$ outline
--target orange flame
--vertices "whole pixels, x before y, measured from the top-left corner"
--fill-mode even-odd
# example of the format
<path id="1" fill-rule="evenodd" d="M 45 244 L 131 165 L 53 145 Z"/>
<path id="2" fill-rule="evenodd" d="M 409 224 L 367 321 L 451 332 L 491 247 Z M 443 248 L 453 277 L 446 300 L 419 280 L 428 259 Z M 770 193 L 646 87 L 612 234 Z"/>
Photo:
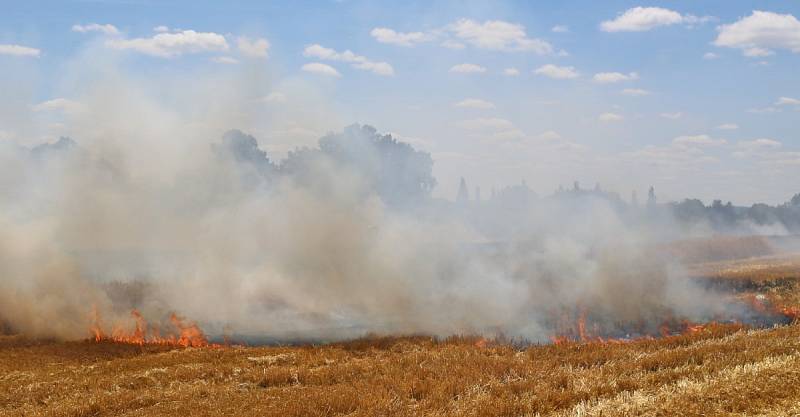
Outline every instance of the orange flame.
<path id="1" fill-rule="evenodd" d="M 216 347 L 220 345 L 210 343 L 204 333 L 197 324 L 186 320 L 174 313 L 170 314 L 169 320 L 174 328 L 175 332 L 166 336 L 161 336 L 160 327 L 153 325 L 149 325 L 140 312 L 135 309 L 130 312 L 134 322 L 134 329 L 117 324 L 113 325 L 110 336 L 105 334 L 97 309 L 93 307 L 92 312 L 92 323 L 90 331 L 95 342 L 109 341 L 119 343 L 142 345 L 147 345 L 145 344 L 188 347 Z"/>

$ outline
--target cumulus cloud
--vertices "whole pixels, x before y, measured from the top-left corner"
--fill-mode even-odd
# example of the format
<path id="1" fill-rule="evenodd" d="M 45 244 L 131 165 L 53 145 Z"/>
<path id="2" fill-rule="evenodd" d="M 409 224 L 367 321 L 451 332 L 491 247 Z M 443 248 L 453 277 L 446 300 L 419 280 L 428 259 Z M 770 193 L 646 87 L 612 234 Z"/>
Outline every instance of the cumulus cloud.
<path id="1" fill-rule="evenodd" d="M 552 130 L 548 130 L 537 135 L 537 138 L 543 140 L 556 140 L 561 139 L 561 135 L 557 132 Z"/>
<path id="2" fill-rule="evenodd" d="M 739 128 L 740 127 L 736 124 L 732 123 L 726 123 L 718 126 L 717 125 L 717 129 L 722 130 L 735 130 Z"/>
<path id="3" fill-rule="evenodd" d="M 703 55 L 703 59 L 707 60 L 711 60 L 719 58 L 719 55 L 715 53 L 711 52 L 707 52 Z"/>
<path id="4" fill-rule="evenodd" d="M 422 42 L 426 42 L 432 39 L 431 35 L 420 32 L 407 32 L 409 33 L 398 32 L 389 28 L 376 27 L 370 33 L 371 36 L 381 43 L 391 44 L 399 46 L 410 47 Z"/>
<path id="5" fill-rule="evenodd" d="M 783 105 L 800 105 L 800 100 L 794 98 L 786 97 L 780 97 L 776 102 L 775 104 L 780 106 Z"/>
<path id="6" fill-rule="evenodd" d="M 581 75 L 574 69 L 576 68 L 570 66 L 564 67 L 560 67 L 552 64 L 548 64 L 538 68 L 533 72 L 536 74 L 546 76 L 550 78 L 557 79 L 572 79 L 577 78 Z"/>
<path id="7" fill-rule="evenodd" d="M 454 73 L 486 73 L 486 68 L 475 64 L 467 63 L 463 63 L 461 64 L 457 64 L 450 68 L 449 72 Z"/>
<path id="8" fill-rule="evenodd" d="M 603 21 L 600 26 L 600 30 L 608 32 L 635 32 L 648 31 L 658 27 L 679 24 L 686 24 L 690 25 L 707 22 L 714 18 L 708 17 L 697 17 L 689 14 L 683 15 L 678 12 L 669 9 L 657 7 L 634 7 L 617 16 L 615 19 Z"/>
<path id="9" fill-rule="evenodd" d="M 800 22 L 792 14 L 781 14 L 765 11 L 753 11 L 751 15 L 743 18 L 731 24 L 721 26 L 717 28 L 719 32 L 714 44 L 718 46 L 740 49 L 744 55 L 754 57 L 772 55 L 774 49 L 784 49 L 796 53 L 800 53 Z"/>
<path id="10" fill-rule="evenodd" d="M 637 80 L 639 77 L 636 72 L 631 72 L 627 74 L 622 73 L 618 72 L 601 72 L 603 73 L 598 73 L 593 76 L 593 81 L 600 83 L 615 83 L 625 81 Z"/>
<path id="11" fill-rule="evenodd" d="M 728 142 L 724 139 L 716 139 L 709 136 L 710 135 L 702 134 L 700 135 L 693 135 L 679 136 L 673 139 L 672 144 L 676 146 L 685 147 L 693 146 L 700 147 L 707 147 L 720 146 L 725 144 Z"/>
<path id="12" fill-rule="evenodd" d="M 266 103 L 281 103 L 286 102 L 287 98 L 285 94 L 280 92 L 273 92 L 262 98 L 260 100 Z"/>
<path id="13" fill-rule="evenodd" d="M 621 121 L 625 118 L 622 115 L 614 113 L 609 112 L 601 114 L 598 118 L 598 120 L 605 123 L 610 122 L 616 122 Z"/>
<path id="14" fill-rule="evenodd" d="M 651 92 L 647 90 L 643 89 L 635 88 L 626 88 L 621 91 L 621 94 L 629 96 L 633 96 L 636 97 L 641 96 L 645 96 L 651 94 Z"/>
<path id="15" fill-rule="evenodd" d="M 450 40 L 445 40 L 439 45 L 441 46 L 450 49 L 456 50 L 460 50 L 465 48 L 465 44 L 456 41 Z"/>
<path id="16" fill-rule="evenodd" d="M 747 110 L 748 113 L 759 114 L 765 114 L 776 113 L 781 112 L 781 109 L 775 107 L 769 106 L 768 107 L 758 108 L 752 108 Z"/>
<path id="17" fill-rule="evenodd" d="M 743 141 L 739 142 L 739 146 L 745 148 L 778 148 L 782 146 L 781 142 L 772 139 L 764 138 L 760 138 L 755 140 L 747 141 Z"/>
<path id="18" fill-rule="evenodd" d="M 751 156 L 762 156 L 773 152 L 782 147 L 782 143 L 776 140 L 765 138 L 759 138 L 754 140 L 744 141 L 739 141 L 736 145 L 737 150 L 733 154 L 734 156 L 739 158 Z"/>
<path id="19" fill-rule="evenodd" d="M 661 117 L 667 119 L 676 120 L 681 118 L 683 114 L 680 112 L 671 112 L 673 113 L 667 112 L 665 112 L 660 114 Z"/>
<path id="20" fill-rule="evenodd" d="M 376 74 L 384 76 L 390 76 L 395 74 L 392 66 L 385 62 L 374 62 L 363 56 L 357 55 L 350 50 L 346 50 L 341 53 L 329 48 L 324 47 L 318 44 L 308 45 L 304 50 L 303 55 L 307 57 L 311 57 L 325 60 L 345 62 L 350 64 L 354 68 L 362 70 L 370 71 Z"/>
<path id="21" fill-rule="evenodd" d="M 168 27 L 164 25 L 158 25 L 160 26 L 155 26 L 153 29 L 154 32 L 168 32 L 170 31 L 169 27 Z"/>
<path id="22" fill-rule="evenodd" d="M 503 74 L 509 76 L 517 76 L 521 73 L 520 72 L 518 69 L 511 67 L 513 68 L 508 68 L 504 69 Z"/>
<path id="23" fill-rule="evenodd" d="M 270 44 L 268 40 L 261 38 L 252 39 L 247 37 L 239 37 L 237 41 L 237 45 L 240 52 L 245 56 L 255 58 L 266 58 L 268 55 L 268 51 Z"/>
<path id="24" fill-rule="evenodd" d="M 234 64 L 238 64 L 239 62 L 238 60 L 232 57 L 228 56 L 222 56 L 218 57 L 212 57 L 210 61 L 221 64 L 227 64 L 231 65 Z"/>
<path id="25" fill-rule="evenodd" d="M 117 35 L 121 32 L 113 25 L 109 24 L 103 24 L 91 23 L 86 25 L 76 24 L 72 26 L 71 30 L 74 32 L 84 33 L 93 32 L 98 32 L 103 33 L 107 35 Z"/>
<path id="26" fill-rule="evenodd" d="M 27 57 L 39 57 L 42 52 L 38 49 L 19 45 L 9 44 L 0 44 L 0 55 L 24 56 Z"/>
<path id="27" fill-rule="evenodd" d="M 36 112 L 55 111 L 59 111 L 67 113 L 74 113 L 79 111 L 83 108 L 81 104 L 72 100 L 64 98 L 55 98 L 37 104 L 32 106 L 32 110 Z"/>
<path id="28" fill-rule="evenodd" d="M 468 98 L 454 104 L 455 107 L 467 108 L 480 109 L 491 109 L 495 107 L 493 103 L 481 99 L 473 98 Z"/>
<path id="29" fill-rule="evenodd" d="M 570 31 L 568 26 L 564 25 L 557 25 L 553 27 L 552 27 L 551 31 L 557 33 L 567 33 Z"/>
<path id="30" fill-rule="evenodd" d="M 498 131 L 514 129 L 514 124 L 508 120 L 500 118 L 478 118 L 474 119 L 458 121 L 457 126 L 466 130 L 478 131 L 493 130 Z"/>
<path id="31" fill-rule="evenodd" d="M 111 39 L 106 41 L 105 45 L 110 48 L 120 50 L 130 50 L 148 55 L 167 58 L 178 56 L 184 54 L 227 51 L 229 46 L 224 36 L 213 32 L 197 32 L 193 30 L 185 30 L 180 32 L 168 33 L 160 33 L 148 38 L 120 39 Z"/>
<path id="32" fill-rule="evenodd" d="M 505 51 L 528 51 L 540 54 L 549 54 L 553 52 L 553 47 L 546 41 L 535 38 L 529 38 L 523 25 L 497 20 L 486 21 L 482 23 L 469 19 L 462 19 L 447 26 L 446 30 L 450 32 L 456 37 L 469 44 L 481 49 Z"/>
<path id="33" fill-rule="evenodd" d="M 336 77 L 340 77 L 341 75 L 336 69 L 328 65 L 321 63 L 313 62 L 315 63 L 311 63 L 305 64 L 300 68 L 304 71 L 317 74 L 328 76 Z"/>

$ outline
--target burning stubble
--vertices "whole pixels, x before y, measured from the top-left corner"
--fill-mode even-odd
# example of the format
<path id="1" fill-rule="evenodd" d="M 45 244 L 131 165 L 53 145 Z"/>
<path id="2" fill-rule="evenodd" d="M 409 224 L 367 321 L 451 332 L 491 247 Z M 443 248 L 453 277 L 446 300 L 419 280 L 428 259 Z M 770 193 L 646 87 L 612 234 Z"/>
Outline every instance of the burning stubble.
<path id="1" fill-rule="evenodd" d="M 237 91 L 242 83 L 229 83 L 228 110 L 219 105 L 191 105 L 198 95 L 173 92 L 184 107 L 172 108 L 150 89 L 116 79 L 88 87 L 82 110 L 67 121 L 77 142 L 38 151 L 10 146 L 0 150 L 5 187 L 0 218 L 0 316 L 12 329 L 36 336 L 75 339 L 99 334 L 125 339 L 113 329 L 132 325 L 138 342 L 146 338 L 132 310 L 151 323 L 163 321 L 168 328 L 173 312 L 192 319 L 210 334 L 231 333 L 268 340 L 328 340 L 350 338 L 369 333 L 477 334 L 547 341 L 556 333 L 582 339 L 594 334 L 609 337 L 636 337 L 663 333 L 663 325 L 731 316 L 736 310 L 690 282 L 678 264 L 650 250 L 667 237 L 660 219 L 645 224 L 626 218 L 603 200 L 538 200 L 509 217 L 502 207 L 488 207 L 477 214 L 469 209 L 423 196 L 403 205 L 403 188 L 381 188 L 367 172 L 385 167 L 377 147 L 348 147 L 348 164 L 341 164 L 335 147 L 313 154 L 289 174 L 285 164 L 244 159 L 220 137 L 225 128 L 250 125 L 249 118 L 235 114 L 246 106 Z M 373 135 L 374 131 L 355 128 L 353 135 Z M 187 330 L 171 321 L 177 338 Z"/>

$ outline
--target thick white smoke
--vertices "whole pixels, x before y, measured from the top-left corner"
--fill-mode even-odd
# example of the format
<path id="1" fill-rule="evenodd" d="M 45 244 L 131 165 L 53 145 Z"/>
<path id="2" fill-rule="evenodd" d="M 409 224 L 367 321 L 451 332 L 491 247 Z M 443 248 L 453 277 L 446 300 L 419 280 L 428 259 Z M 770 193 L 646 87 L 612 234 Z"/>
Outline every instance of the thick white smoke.
<path id="1" fill-rule="evenodd" d="M 393 207 L 368 176 L 323 156 L 307 163 L 301 176 L 276 176 L 266 181 L 256 168 L 223 151 L 222 134 L 227 128 L 262 129 L 263 120 L 281 122 L 273 114 L 287 109 L 260 109 L 260 119 L 247 109 L 254 104 L 246 92 L 252 86 L 238 77 L 214 79 L 214 94 L 186 83 L 170 89 L 116 76 L 85 84 L 78 96 L 82 108 L 64 121 L 78 146 L 66 142 L 33 151 L 6 143 L 0 150 L 0 276 L 0 318 L 17 330 L 36 336 L 86 338 L 95 306 L 108 324 L 125 316 L 134 307 L 155 320 L 173 310 L 196 321 L 212 333 L 228 332 L 267 339 L 328 339 L 352 337 L 365 333 L 498 334 L 543 341 L 554 332 L 561 312 L 585 308 L 608 324 L 627 322 L 654 326 L 666 317 L 708 317 L 722 308 L 689 282 L 679 268 L 650 249 L 661 240 L 660 229 L 625 219 L 605 200 L 541 200 L 511 215 L 502 207 L 490 207 L 478 212 L 439 201 L 423 200 L 402 208 Z M 285 147 L 288 139 L 270 136 L 259 144 L 265 149 Z M 382 164 L 366 148 L 358 163 L 374 166 Z"/>

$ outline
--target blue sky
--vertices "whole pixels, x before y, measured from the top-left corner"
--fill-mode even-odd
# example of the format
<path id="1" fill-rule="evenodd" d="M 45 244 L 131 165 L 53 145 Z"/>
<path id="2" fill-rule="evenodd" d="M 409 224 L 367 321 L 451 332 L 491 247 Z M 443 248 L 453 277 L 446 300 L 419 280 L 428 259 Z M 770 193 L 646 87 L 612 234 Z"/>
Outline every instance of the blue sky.
<path id="1" fill-rule="evenodd" d="M 361 2 L 38 1 L 8 2 L 0 15 L 0 87 L 7 93 L 0 101 L 0 140 L 36 144 L 67 134 L 78 140 L 96 134 L 84 119 L 100 114 L 92 99 L 111 79 L 135 89 L 189 126 L 219 116 L 210 131 L 237 127 L 252 133 L 275 159 L 294 147 L 312 145 L 320 135 L 354 122 L 367 123 L 433 153 L 439 196 L 454 197 L 460 175 L 485 190 L 525 181 L 541 195 L 577 180 L 589 187 L 596 182 L 627 197 L 634 188 L 642 195 L 651 183 L 665 200 L 689 197 L 730 200 L 738 204 L 785 201 L 800 189 L 800 21 L 800 3 L 792 1 L 673 1 L 459 2 L 453 1 Z"/>

